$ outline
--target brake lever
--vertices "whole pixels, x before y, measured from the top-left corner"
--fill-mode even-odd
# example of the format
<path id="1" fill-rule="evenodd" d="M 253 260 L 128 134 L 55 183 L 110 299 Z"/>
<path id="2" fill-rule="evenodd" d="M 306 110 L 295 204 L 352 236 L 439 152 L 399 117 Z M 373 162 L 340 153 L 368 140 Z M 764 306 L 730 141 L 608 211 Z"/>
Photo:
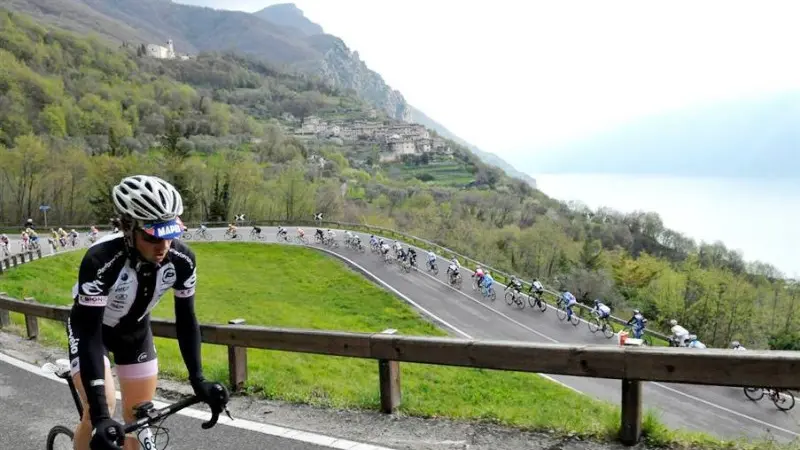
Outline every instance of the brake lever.
<path id="1" fill-rule="evenodd" d="M 213 427 L 217 423 L 219 416 L 220 412 L 216 411 L 212 411 L 212 415 L 211 419 L 207 422 L 202 423 L 201 426 L 204 429 L 209 429 Z"/>

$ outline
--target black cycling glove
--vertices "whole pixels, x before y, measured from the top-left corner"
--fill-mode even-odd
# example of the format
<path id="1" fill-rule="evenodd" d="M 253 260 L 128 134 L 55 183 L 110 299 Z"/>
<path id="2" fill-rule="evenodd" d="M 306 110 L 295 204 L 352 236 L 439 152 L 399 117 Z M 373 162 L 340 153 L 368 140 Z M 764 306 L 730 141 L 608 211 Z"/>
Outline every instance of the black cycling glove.
<path id="1" fill-rule="evenodd" d="M 207 381 L 203 379 L 198 379 L 191 382 L 195 395 L 202 399 L 204 403 L 208 404 L 212 411 L 221 412 L 228 402 L 229 398 L 229 394 L 226 388 L 220 383 Z"/>
<path id="2" fill-rule="evenodd" d="M 90 450 L 117 450 L 121 449 L 124 442 L 124 433 L 122 425 L 113 419 L 107 418 L 103 418 L 98 421 L 94 427 L 92 433 L 92 437 L 90 443 Z"/>

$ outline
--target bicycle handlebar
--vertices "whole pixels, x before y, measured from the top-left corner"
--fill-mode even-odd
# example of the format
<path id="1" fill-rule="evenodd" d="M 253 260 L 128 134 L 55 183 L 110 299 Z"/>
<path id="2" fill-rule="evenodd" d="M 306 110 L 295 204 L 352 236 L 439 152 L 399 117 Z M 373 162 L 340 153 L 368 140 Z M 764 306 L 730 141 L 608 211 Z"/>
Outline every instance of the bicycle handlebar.
<path id="1" fill-rule="evenodd" d="M 153 409 L 147 412 L 147 416 L 125 425 L 123 428 L 125 434 L 136 432 L 140 429 L 151 425 L 156 421 L 167 417 L 181 410 L 202 402 L 201 398 L 197 396 L 192 396 L 171 404 L 159 409 Z M 216 425 L 220 415 L 223 411 L 231 418 L 229 411 L 224 407 L 218 411 L 212 411 L 212 416 L 210 420 L 201 424 L 202 429 L 209 429 Z"/>

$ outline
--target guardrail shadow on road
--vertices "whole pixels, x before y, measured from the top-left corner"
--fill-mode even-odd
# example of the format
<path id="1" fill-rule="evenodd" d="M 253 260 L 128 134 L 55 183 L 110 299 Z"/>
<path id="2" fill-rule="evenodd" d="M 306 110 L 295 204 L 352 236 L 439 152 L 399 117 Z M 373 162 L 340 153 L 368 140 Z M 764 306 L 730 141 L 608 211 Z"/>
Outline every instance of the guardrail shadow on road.
<path id="1" fill-rule="evenodd" d="M 642 381 L 653 381 L 707 385 L 768 387 L 788 389 L 799 389 L 800 352 L 780 351 L 756 351 L 740 352 L 724 349 L 634 348 L 588 345 L 549 344 L 450 338 L 404 336 L 386 333 L 361 333 L 289 329 L 244 325 L 241 318 L 228 325 L 206 324 L 200 325 L 203 343 L 228 346 L 230 384 L 234 390 L 241 389 L 247 378 L 247 350 L 251 348 L 370 359 L 378 360 L 381 412 L 394 413 L 401 402 L 401 362 L 612 379 L 622 381 L 620 441 L 629 447 L 638 443 L 642 433 Z M 27 334 L 30 339 L 37 339 L 39 317 L 66 323 L 70 307 L 37 304 L 32 297 L 23 301 L 0 294 L 0 323 L 8 324 L 9 311 L 24 314 Z M 151 319 L 154 336 L 176 339 L 177 335 L 174 320 Z"/>

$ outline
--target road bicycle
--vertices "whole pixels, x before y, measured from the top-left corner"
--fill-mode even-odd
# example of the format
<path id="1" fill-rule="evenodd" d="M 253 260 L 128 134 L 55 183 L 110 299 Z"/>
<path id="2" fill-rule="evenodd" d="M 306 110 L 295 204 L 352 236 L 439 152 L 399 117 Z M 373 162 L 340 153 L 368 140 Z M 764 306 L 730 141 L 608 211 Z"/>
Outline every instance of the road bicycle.
<path id="1" fill-rule="evenodd" d="M 744 392 L 747 398 L 753 401 L 759 401 L 766 395 L 775 404 L 777 408 L 783 411 L 789 411 L 795 406 L 795 400 L 794 396 L 790 391 L 786 390 L 767 388 L 744 387 Z"/>
<path id="2" fill-rule="evenodd" d="M 614 336 L 614 330 L 608 321 L 607 317 L 601 319 L 598 315 L 594 314 L 594 316 L 587 321 L 588 328 L 592 333 L 596 333 L 597 331 L 601 330 L 606 338 L 609 339 Z"/>
<path id="3" fill-rule="evenodd" d="M 481 293 L 483 297 L 483 298 L 487 298 L 491 300 L 493 303 L 496 299 L 496 293 L 493 286 L 491 286 L 488 288 L 482 285 L 481 289 Z"/>
<path id="4" fill-rule="evenodd" d="M 449 278 L 448 283 L 449 281 L 450 286 L 456 288 L 460 290 L 462 286 L 462 277 L 460 273 L 453 274 L 453 272 L 449 272 Z"/>
<path id="5" fill-rule="evenodd" d="M 430 274 L 431 271 L 434 275 L 434 276 L 438 275 L 439 271 L 436 263 L 437 262 L 428 260 L 426 264 L 427 270 Z"/>
<path id="6" fill-rule="evenodd" d="M 507 305 L 512 306 L 510 305 L 514 304 L 520 309 L 524 309 L 525 305 L 522 293 L 516 289 L 509 290 L 511 291 L 506 290 L 505 294 L 505 298 Z"/>
<path id="7" fill-rule="evenodd" d="M 145 402 L 134 406 L 135 421 L 123 425 L 124 435 L 135 433 L 143 450 L 165 450 L 169 442 L 169 433 L 167 428 L 161 426 L 166 418 L 186 408 L 202 402 L 198 396 L 192 396 L 159 409 L 154 406 L 152 402 Z M 58 359 L 54 364 L 48 362 L 42 366 L 42 372 L 51 373 L 67 382 L 80 419 L 83 414 L 83 407 L 79 396 L 70 373 L 70 365 L 68 359 Z M 73 449 L 74 431 L 62 425 L 57 425 L 49 430 L 46 442 L 46 450 L 67 449 Z M 216 425 L 222 411 L 232 420 L 230 413 L 224 406 L 221 411 L 212 411 L 212 416 L 210 420 L 201 424 L 202 429 L 209 429 Z M 222 398 L 227 403 L 228 394 L 224 387 L 220 394 Z"/>
<path id="8" fill-rule="evenodd" d="M 559 320 L 564 321 L 567 317 L 566 305 L 566 301 L 563 297 L 559 297 L 556 305 L 557 309 L 556 313 Z M 569 320 L 572 324 L 572 325 L 577 327 L 580 321 L 575 312 L 573 310 Z"/>
<path id="9" fill-rule="evenodd" d="M 542 300 L 540 294 L 532 294 L 528 296 L 528 303 L 531 308 L 538 307 L 541 312 L 546 311 L 547 307 L 547 303 Z"/>

